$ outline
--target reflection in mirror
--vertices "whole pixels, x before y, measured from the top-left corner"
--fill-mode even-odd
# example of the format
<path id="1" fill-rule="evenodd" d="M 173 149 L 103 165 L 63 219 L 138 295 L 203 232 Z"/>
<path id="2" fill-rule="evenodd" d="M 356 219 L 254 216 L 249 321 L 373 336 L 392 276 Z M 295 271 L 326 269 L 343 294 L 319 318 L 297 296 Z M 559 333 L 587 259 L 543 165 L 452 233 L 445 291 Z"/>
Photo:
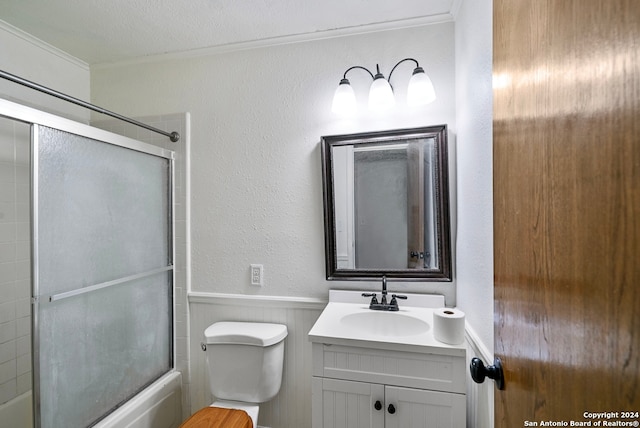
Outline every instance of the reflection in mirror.
<path id="1" fill-rule="evenodd" d="M 451 281 L 450 229 L 449 224 L 447 142 L 446 125 L 429 127 L 359 134 L 328 136 L 322 137 L 323 175 L 325 218 L 325 239 L 327 279 L 369 279 L 383 276 L 419 280 Z"/>

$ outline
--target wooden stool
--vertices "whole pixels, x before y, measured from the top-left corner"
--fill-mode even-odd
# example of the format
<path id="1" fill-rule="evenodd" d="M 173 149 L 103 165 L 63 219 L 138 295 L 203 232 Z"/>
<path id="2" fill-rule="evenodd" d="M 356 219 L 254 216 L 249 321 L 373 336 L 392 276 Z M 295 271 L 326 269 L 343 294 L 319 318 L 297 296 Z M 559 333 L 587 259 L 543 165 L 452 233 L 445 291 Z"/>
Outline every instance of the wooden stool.
<path id="1" fill-rule="evenodd" d="M 253 428 L 253 422 L 246 412 L 242 410 L 222 408 L 218 407 L 207 407 L 198 411 L 180 425 L 180 428 Z"/>

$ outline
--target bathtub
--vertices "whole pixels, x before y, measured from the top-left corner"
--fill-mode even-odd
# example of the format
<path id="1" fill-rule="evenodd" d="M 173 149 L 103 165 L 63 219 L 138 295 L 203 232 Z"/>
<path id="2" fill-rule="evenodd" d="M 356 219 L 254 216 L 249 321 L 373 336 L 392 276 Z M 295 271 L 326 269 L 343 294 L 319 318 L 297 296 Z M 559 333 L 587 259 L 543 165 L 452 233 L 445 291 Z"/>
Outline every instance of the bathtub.
<path id="1" fill-rule="evenodd" d="M 182 413 L 181 374 L 176 370 L 165 375 L 123 405 L 118 409 L 94 426 L 94 428 L 177 428 L 182 421 Z"/>
<path id="2" fill-rule="evenodd" d="M 94 428 L 177 428 L 182 421 L 181 372 L 174 371 L 163 376 L 143 391 L 138 394 L 114 412 L 94 426 Z M 33 428 L 32 401 L 32 392 L 29 391 L 0 406 L 0 419 L 2 427 L 21 428 Z"/>
<path id="3" fill-rule="evenodd" d="M 32 392 L 29 391 L 0 406 L 0 421 L 2 421 L 2 426 L 5 426 L 15 428 L 33 428 L 32 401 Z"/>
<path id="4" fill-rule="evenodd" d="M 174 371 L 163 376 L 93 427 L 98 428 L 177 428 L 182 421 L 182 377 L 178 371 Z M 3 427 L 20 428 L 33 428 L 33 413 L 31 405 L 32 401 L 31 390 L 0 406 L 0 419 Z"/>

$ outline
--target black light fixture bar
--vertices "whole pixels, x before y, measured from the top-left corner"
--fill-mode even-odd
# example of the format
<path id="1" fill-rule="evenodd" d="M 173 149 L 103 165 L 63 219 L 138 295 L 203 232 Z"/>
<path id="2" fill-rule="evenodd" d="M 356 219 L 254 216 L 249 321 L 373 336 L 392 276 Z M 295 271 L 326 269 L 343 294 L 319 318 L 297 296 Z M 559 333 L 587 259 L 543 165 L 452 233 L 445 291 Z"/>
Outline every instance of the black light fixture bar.
<path id="1" fill-rule="evenodd" d="M 377 63 L 375 76 L 369 69 L 358 65 L 350 67 L 345 71 L 336 91 L 333 98 L 332 109 L 335 113 L 344 114 L 348 114 L 353 113 L 356 109 L 356 104 L 355 95 L 346 74 L 355 69 L 361 69 L 365 71 L 369 74 L 373 81 L 369 91 L 369 109 L 381 110 L 390 108 L 395 105 L 395 101 L 392 87 L 390 81 L 393 73 L 399 65 L 407 61 L 411 61 L 416 64 L 409 82 L 407 93 L 407 103 L 411 106 L 425 105 L 435 100 L 435 92 L 431 81 L 416 59 L 412 58 L 404 58 L 396 63 L 391 70 L 388 80 L 380 71 L 380 67 Z"/>

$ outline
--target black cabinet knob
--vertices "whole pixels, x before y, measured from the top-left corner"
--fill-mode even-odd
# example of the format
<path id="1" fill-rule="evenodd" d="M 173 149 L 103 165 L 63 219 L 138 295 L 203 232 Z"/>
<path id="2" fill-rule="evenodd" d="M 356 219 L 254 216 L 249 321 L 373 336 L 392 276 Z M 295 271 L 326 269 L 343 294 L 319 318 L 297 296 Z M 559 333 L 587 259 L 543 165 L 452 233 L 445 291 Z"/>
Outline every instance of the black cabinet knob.
<path id="1" fill-rule="evenodd" d="M 380 401 L 378 400 L 377 400 L 374 405 L 375 410 L 379 410 L 378 411 L 382 409 L 382 405 Z"/>
<path id="2" fill-rule="evenodd" d="M 504 375 L 500 358 L 496 357 L 494 360 L 494 365 L 490 366 L 485 366 L 483 362 L 478 358 L 474 358 L 471 360 L 470 369 L 472 379 L 477 383 L 483 383 L 486 377 L 495 380 L 497 388 L 500 390 L 504 390 Z"/>
<path id="3" fill-rule="evenodd" d="M 395 414 L 396 410 L 395 406 L 392 404 L 390 404 L 387 409 L 390 414 Z"/>

